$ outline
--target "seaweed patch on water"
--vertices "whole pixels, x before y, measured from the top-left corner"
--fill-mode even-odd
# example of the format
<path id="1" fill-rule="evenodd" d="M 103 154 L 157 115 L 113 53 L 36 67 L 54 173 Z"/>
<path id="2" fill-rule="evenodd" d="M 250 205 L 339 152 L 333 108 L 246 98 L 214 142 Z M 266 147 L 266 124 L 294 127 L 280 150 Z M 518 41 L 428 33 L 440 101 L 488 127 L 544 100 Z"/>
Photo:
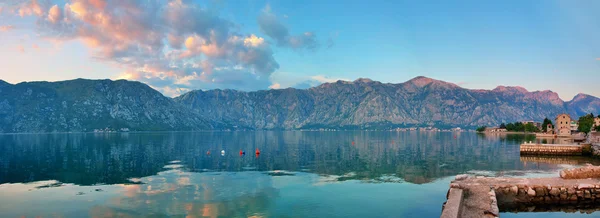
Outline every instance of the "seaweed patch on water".
<path id="1" fill-rule="evenodd" d="M 276 170 L 274 171 L 270 171 L 266 173 L 267 175 L 274 176 L 294 176 L 297 174 L 287 171 L 280 170 Z"/>

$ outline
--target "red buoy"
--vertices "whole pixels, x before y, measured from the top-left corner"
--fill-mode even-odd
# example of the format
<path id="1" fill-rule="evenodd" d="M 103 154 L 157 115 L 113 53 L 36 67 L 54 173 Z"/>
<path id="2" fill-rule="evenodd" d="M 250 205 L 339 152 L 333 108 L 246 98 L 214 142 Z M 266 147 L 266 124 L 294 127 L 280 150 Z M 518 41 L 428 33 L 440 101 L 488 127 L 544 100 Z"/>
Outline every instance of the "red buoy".
<path id="1" fill-rule="evenodd" d="M 256 155 L 259 155 L 260 154 L 260 150 L 257 148 L 255 152 Z"/>
<path id="2" fill-rule="evenodd" d="M 246 153 L 242 150 L 240 150 L 239 153 L 240 156 L 242 156 Z"/>
<path id="3" fill-rule="evenodd" d="M 354 141 L 350 144 L 354 145 L 356 143 Z"/>
<path id="4" fill-rule="evenodd" d="M 208 155 L 210 155 L 210 150 L 209 150 L 205 153 Z"/>

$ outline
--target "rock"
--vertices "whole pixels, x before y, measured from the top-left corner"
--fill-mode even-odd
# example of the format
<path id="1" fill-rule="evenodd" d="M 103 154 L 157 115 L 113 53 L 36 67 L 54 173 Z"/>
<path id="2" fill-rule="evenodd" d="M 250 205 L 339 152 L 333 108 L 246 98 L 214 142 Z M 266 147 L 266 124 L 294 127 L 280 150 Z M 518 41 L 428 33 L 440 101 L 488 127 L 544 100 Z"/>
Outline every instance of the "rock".
<path id="1" fill-rule="evenodd" d="M 571 195 L 569 199 L 571 201 L 577 201 L 578 200 L 578 196 L 574 194 L 575 195 Z"/>
<path id="2" fill-rule="evenodd" d="M 532 190 L 534 189 L 528 188 L 527 191 L 528 196 L 532 197 L 536 196 L 536 191 Z"/>
<path id="3" fill-rule="evenodd" d="M 546 192 L 544 188 L 542 187 L 536 187 L 535 190 L 536 196 L 543 196 L 547 193 L 544 192 Z"/>
<path id="4" fill-rule="evenodd" d="M 556 188 L 551 188 L 550 193 L 549 191 L 550 195 L 554 196 L 558 196 L 560 195 L 560 191 L 559 189 L 555 187 Z"/>
<path id="5" fill-rule="evenodd" d="M 573 195 L 576 194 L 576 189 L 574 188 L 568 188 L 567 194 L 568 193 L 569 195 Z"/>
<path id="6" fill-rule="evenodd" d="M 468 178 L 469 176 L 466 174 L 462 174 L 455 176 L 455 180 L 458 181 L 464 180 Z"/>
<path id="7" fill-rule="evenodd" d="M 579 184 L 578 187 L 578 189 L 588 189 L 595 188 L 595 186 L 590 184 Z"/>
<path id="8" fill-rule="evenodd" d="M 566 179 L 567 175 L 568 174 L 564 171 L 566 170 L 561 170 L 563 171 L 559 171 L 561 172 L 559 173 L 561 178 Z"/>
<path id="9" fill-rule="evenodd" d="M 512 195 L 517 195 L 518 193 L 518 187 L 517 186 L 513 186 L 511 187 L 510 188 L 510 193 L 514 194 Z"/>

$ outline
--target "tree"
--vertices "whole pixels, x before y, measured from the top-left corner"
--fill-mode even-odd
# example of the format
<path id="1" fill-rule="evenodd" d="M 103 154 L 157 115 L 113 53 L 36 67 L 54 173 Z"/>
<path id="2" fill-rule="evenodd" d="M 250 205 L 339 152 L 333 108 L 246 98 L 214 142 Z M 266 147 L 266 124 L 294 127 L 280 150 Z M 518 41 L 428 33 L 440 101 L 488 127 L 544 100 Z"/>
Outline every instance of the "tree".
<path id="1" fill-rule="evenodd" d="M 524 132 L 525 130 L 525 125 L 522 124 L 524 123 L 519 122 L 515 122 L 514 125 L 515 126 L 514 129 L 515 127 L 514 131 L 517 132 Z"/>
<path id="2" fill-rule="evenodd" d="M 513 123 L 509 123 L 505 125 L 507 126 L 506 127 L 507 131 L 515 131 L 515 125 Z"/>
<path id="3" fill-rule="evenodd" d="M 485 131 L 487 127 L 485 126 L 481 126 L 477 128 L 476 131 L 479 132 L 484 132 Z"/>
<path id="4" fill-rule="evenodd" d="M 506 129 L 506 125 L 503 123 L 501 123 L 499 127 L 500 128 Z"/>
<path id="5" fill-rule="evenodd" d="M 600 126 L 596 126 L 595 129 L 597 132 L 600 132 Z"/>
<path id="6" fill-rule="evenodd" d="M 589 133 L 594 123 L 594 119 L 593 114 L 590 114 L 586 115 L 579 117 L 579 121 L 578 130 L 580 132 Z"/>
<path id="7" fill-rule="evenodd" d="M 542 130 L 543 132 L 547 132 L 548 131 L 547 128 L 548 124 L 553 125 L 552 121 L 550 120 L 551 119 L 545 118 L 542 125 Z"/>
<path id="8" fill-rule="evenodd" d="M 526 123 L 528 124 L 524 125 L 524 131 L 527 132 L 538 132 L 540 131 L 538 127 L 537 127 L 532 123 Z"/>

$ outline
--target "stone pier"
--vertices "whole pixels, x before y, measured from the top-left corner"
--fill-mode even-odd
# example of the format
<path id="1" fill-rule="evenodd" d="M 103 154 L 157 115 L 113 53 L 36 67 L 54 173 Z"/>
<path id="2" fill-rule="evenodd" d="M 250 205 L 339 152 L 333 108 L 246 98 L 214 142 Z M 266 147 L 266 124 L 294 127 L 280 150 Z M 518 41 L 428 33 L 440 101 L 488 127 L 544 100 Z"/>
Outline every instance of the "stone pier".
<path id="1" fill-rule="evenodd" d="M 530 143 L 520 144 L 520 154 L 525 155 L 545 155 L 568 156 L 580 156 L 591 153 L 591 146 L 583 144 L 582 145 L 574 144 L 542 144 Z"/>
<path id="2" fill-rule="evenodd" d="M 579 170 L 567 170 L 567 172 L 561 172 L 561 175 L 571 175 L 571 177 L 539 178 L 511 178 L 501 177 L 497 178 L 483 177 L 471 177 L 464 175 L 459 175 L 451 183 L 447 202 L 443 205 L 442 218 L 498 217 L 500 212 L 526 212 L 541 211 L 545 208 L 552 208 L 548 211 L 592 210 L 599 209 L 597 205 L 600 205 L 600 178 L 596 178 L 600 173 L 600 167 L 589 167 Z M 575 179 L 564 179 L 566 178 L 577 178 Z"/>

